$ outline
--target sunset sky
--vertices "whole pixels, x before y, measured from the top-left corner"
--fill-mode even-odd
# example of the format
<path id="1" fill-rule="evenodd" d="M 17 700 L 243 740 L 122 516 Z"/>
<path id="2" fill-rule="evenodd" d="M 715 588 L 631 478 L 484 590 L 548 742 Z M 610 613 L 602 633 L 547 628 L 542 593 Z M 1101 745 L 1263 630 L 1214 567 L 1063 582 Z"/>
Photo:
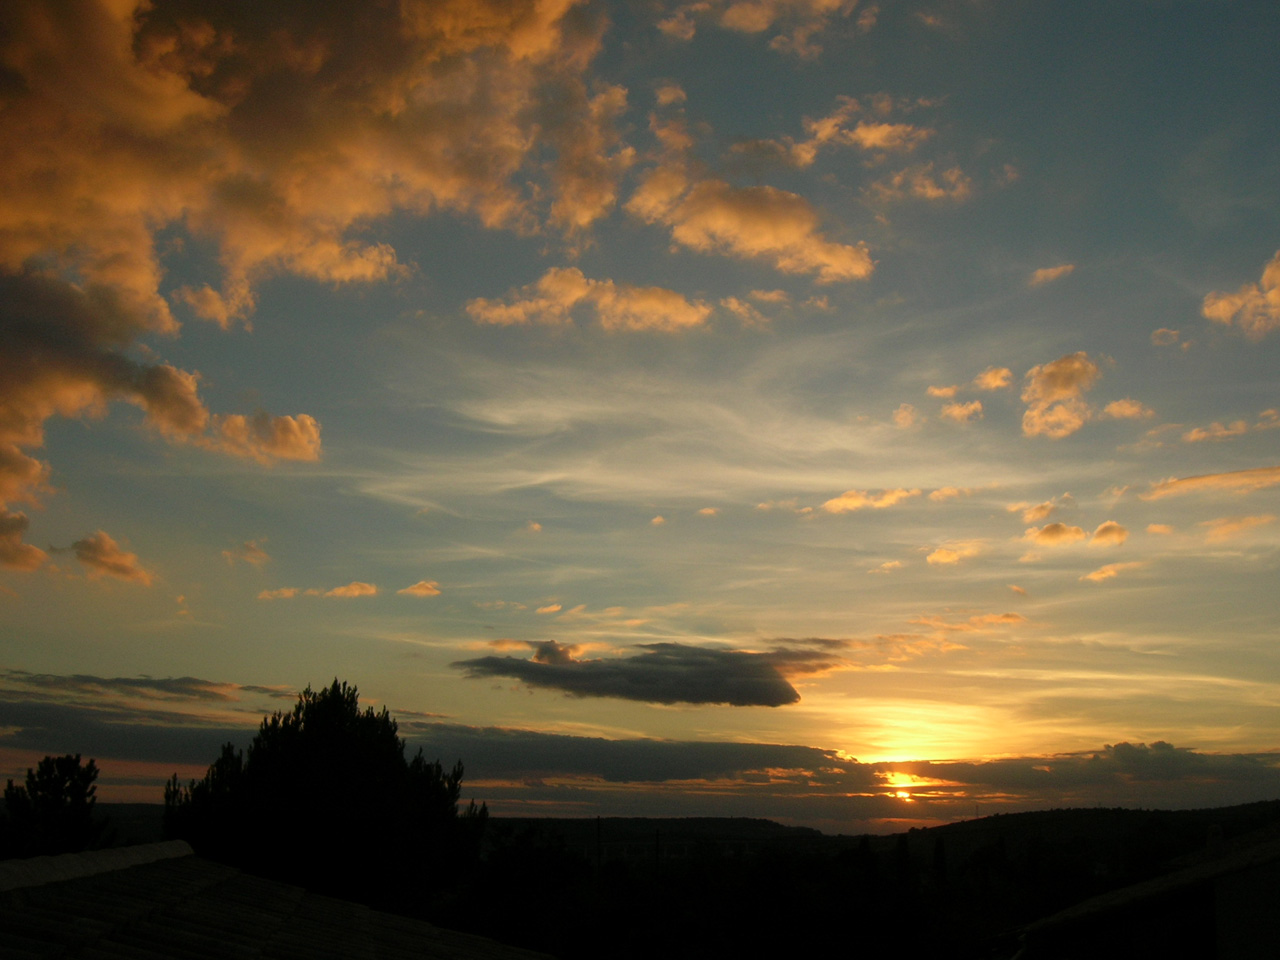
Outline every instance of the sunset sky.
<path id="1" fill-rule="evenodd" d="M 688 3 L 543 0 L 228 3 L 211 0 L 27 0 L 0 9 L 0 781 L 53 752 L 96 757 L 102 800 L 155 800 L 170 773 L 198 777 L 227 738 L 246 746 L 261 715 L 338 676 L 396 715 L 411 746 L 467 766 L 464 790 L 502 814 L 752 815 L 846 833 L 1061 805 L 1201 806 L 1280 797 L 1280 14 L 1273 1 L 703 0 Z"/>

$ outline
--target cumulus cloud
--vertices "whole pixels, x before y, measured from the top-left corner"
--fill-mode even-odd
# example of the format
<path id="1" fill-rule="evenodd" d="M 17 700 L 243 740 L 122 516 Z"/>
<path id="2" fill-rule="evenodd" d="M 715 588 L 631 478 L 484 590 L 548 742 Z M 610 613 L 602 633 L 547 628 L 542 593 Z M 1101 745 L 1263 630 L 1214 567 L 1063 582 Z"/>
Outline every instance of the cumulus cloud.
<path id="1" fill-rule="evenodd" d="M 1154 500 L 1194 493 L 1216 492 L 1247 493 L 1266 488 L 1280 483 L 1280 466 L 1250 469 L 1182 478 L 1172 478 L 1154 483 L 1149 491 L 1139 495 L 1142 500 Z"/>
<path id="2" fill-rule="evenodd" d="M 713 517 L 719 513 L 719 508 L 709 507 L 705 507 L 698 510 L 699 515 Z"/>
<path id="3" fill-rule="evenodd" d="M 956 402 L 945 404 L 940 411 L 940 416 L 958 423 L 964 424 L 983 417 L 983 403 L 978 400 L 964 402 Z"/>
<path id="4" fill-rule="evenodd" d="M 1170 346 L 1178 344 L 1180 339 L 1180 331 L 1169 328 L 1159 328 L 1152 332 L 1150 337 L 1151 343 L 1156 346 Z"/>
<path id="5" fill-rule="evenodd" d="M 1092 415 L 1092 410 L 1084 399 L 1084 395 L 1100 377 L 1100 369 L 1083 351 L 1061 357 L 1050 363 L 1035 366 L 1026 374 L 1022 400 L 1028 405 L 1022 423 L 1023 434 L 1029 436 L 1043 435 L 1056 440 L 1077 432 Z"/>
<path id="6" fill-rule="evenodd" d="M 908 403 L 903 403 L 898 406 L 892 415 L 894 425 L 900 429 L 906 429 L 912 427 L 917 421 L 917 414 L 913 405 Z"/>
<path id="7" fill-rule="evenodd" d="M 1202 307 L 1203 316 L 1215 322 L 1239 327 L 1248 339 L 1258 341 L 1280 325 L 1280 251 L 1264 266 L 1260 283 L 1246 284 L 1234 292 L 1214 291 L 1205 296 Z"/>
<path id="8" fill-rule="evenodd" d="M 929 565 L 955 565 L 967 559 L 980 555 L 985 547 L 982 541 L 970 540 L 972 541 L 950 541 L 936 548 L 926 556 L 926 560 Z"/>
<path id="9" fill-rule="evenodd" d="M 822 504 L 822 509 L 828 513 L 839 514 L 853 512 L 866 508 L 881 509 L 893 506 L 907 499 L 920 495 L 921 491 L 917 489 L 898 488 L 884 490 L 878 493 L 856 490 L 850 490 Z"/>
<path id="10" fill-rule="evenodd" d="M 1090 546 L 1117 546 L 1124 543 L 1128 539 L 1129 531 L 1117 522 L 1108 520 L 1099 525 L 1090 538 Z"/>
<path id="11" fill-rule="evenodd" d="M 943 399 L 950 399 L 955 397 L 960 387 L 953 385 L 941 386 L 931 385 L 926 388 L 926 393 L 931 397 Z"/>
<path id="12" fill-rule="evenodd" d="M 1085 539 L 1086 533 L 1082 528 L 1058 522 L 1053 522 L 1041 527 L 1030 527 L 1024 533 L 1024 539 L 1041 545 L 1056 546 L 1066 545 Z"/>
<path id="13" fill-rule="evenodd" d="M 886 561 L 874 568 L 870 569 L 866 572 L 874 574 L 886 574 L 901 569 L 904 565 L 902 561 L 893 560 L 891 561 Z"/>
<path id="14" fill-rule="evenodd" d="M 605 330 L 648 330 L 672 332 L 702 325 L 714 308 L 703 301 L 690 301 L 677 292 L 662 287 L 642 287 L 586 278 L 578 268 L 550 268 L 539 280 L 512 293 L 507 300 L 471 299 L 465 308 L 476 322 L 494 325 L 521 325 L 533 323 L 555 325 L 571 323 L 573 311 L 580 306 L 590 311 Z"/>
<path id="15" fill-rule="evenodd" d="M 155 575 L 142 567 L 136 554 L 126 550 L 104 531 L 99 530 L 93 535 L 73 543 L 71 548 L 77 558 L 86 568 L 91 580 L 106 576 L 147 586 L 153 582 Z"/>
<path id="16" fill-rule="evenodd" d="M 378 595 L 378 588 L 374 585 L 366 582 L 354 581 L 348 584 L 330 589 L 323 593 L 323 597 L 336 598 L 354 598 Z"/>
<path id="17" fill-rule="evenodd" d="M 439 583 L 435 581 L 422 580 L 410 586 L 396 591 L 400 595 L 405 595 L 419 597 L 428 597 L 440 595 Z"/>
<path id="18" fill-rule="evenodd" d="M 994 391 L 1007 388 L 1012 384 L 1013 376 L 1011 369 L 1001 367 L 989 367 L 974 378 L 971 385 L 974 389 L 982 391 Z"/>
<path id="19" fill-rule="evenodd" d="M 909 199 L 961 202 L 968 199 L 972 191 L 972 180 L 958 167 L 952 167 L 935 174 L 934 163 L 928 163 L 903 169 L 871 185 L 870 192 L 874 199 L 887 202 Z"/>
<path id="20" fill-rule="evenodd" d="M 1212 441 L 1219 441 L 1242 435 L 1248 432 L 1249 426 L 1245 420 L 1238 420 L 1226 425 L 1215 421 L 1207 427 L 1194 428 L 1182 434 L 1182 441 L 1190 443 Z"/>
<path id="21" fill-rule="evenodd" d="M 911 153 L 935 133 L 932 129 L 907 123 L 891 123 L 879 117 L 864 118 L 864 105 L 852 97 L 840 96 L 833 112 L 820 118 L 804 117 L 803 125 L 807 138 L 798 141 L 790 136 L 777 140 L 752 140 L 735 145 L 734 152 L 761 155 L 775 158 L 790 166 L 804 168 L 811 166 L 822 149 L 833 146 L 851 147 L 873 154 L 873 160 L 881 160 L 891 153 Z"/>
<path id="22" fill-rule="evenodd" d="M 1121 572 L 1141 568 L 1145 564 L 1139 561 L 1107 564 L 1087 574 L 1081 576 L 1078 580 L 1092 582 L 1100 582 L 1117 577 Z"/>
<path id="23" fill-rule="evenodd" d="M 37 569 L 48 559 L 48 553 L 22 541 L 30 523 L 25 514 L 18 512 L 11 512 L 0 506 L 0 568 L 27 571 Z"/>
<path id="24" fill-rule="evenodd" d="M 787 677 L 822 672 L 841 666 L 842 660 L 828 649 L 780 648 L 766 653 L 696 647 L 679 643 L 644 644 L 638 654 L 610 658 L 576 659 L 571 649 L 558 644 L 537 650 L 533 659 L 490 656 L 453 663 L 469 677 L 510 677 L 532 686 L 556 689 L 576 697 L 605 697 L 656 703 L 726 704 L 736 706 L 780 706 L 798 702 L 800 697 Z"/>
<path id="25" fill-rule="evenodd" d="M 1035 287 L 1055 281 L 1071 274 L 1075 268 L 1075 264 L 1064 264 L 1053 267 L 1041 268 L 1034 271 L 1028 281 L 1028 286 Z"/>
<path id="26" fill-rule="evenodd" d="M 768 186 L 735 187 L 714 178 L 691 183 L 681 170 L 669 165 L 653 170 L 627 204 L 627 209 L 645 221 L 669 226 L 673 241 L 696 251 L 767 262 L 782 273 L 815 275 L 819 284 L 865 279 L 874 271 L 874 264 L 864 243 L 844 244 L 828 240 L 821 231 L 817 213 L 809 203 L 796 194 Z"/>
<path id="27" fill-rule="evenodd" d="M 1113 419 L 1147 419 L 1155 415 L 1154 411 L 1140 402 L 1129 398 L 1125 398 L 1108 403 L 1103 409 L 1102 415 L 1106 418 Z"/>
<path id="28" fill-rule="evenodd" d="M 1064 503 L 1069 503 L 1072 499 L 1070 494 L 1066 493 L 1061 498 L 1055 497 L 1037 504 L 1021 502 L 1008 505 L 1006 509 L 1012 513 L 1020 513 L 1024 522 L 1029 524 L 1038 522 L 1049 517 Z"/>
<path id="29" fill-rule="evenodd" d="M 1273 523 L 1277 518 L 1273 515 L 1265 515 L 1224 517 L 1202 522 L 1198 525 L 1206 529 L 1206 541 L 1210 543 L 1218 543 L 1237 538 L 1253 530 Z"/>

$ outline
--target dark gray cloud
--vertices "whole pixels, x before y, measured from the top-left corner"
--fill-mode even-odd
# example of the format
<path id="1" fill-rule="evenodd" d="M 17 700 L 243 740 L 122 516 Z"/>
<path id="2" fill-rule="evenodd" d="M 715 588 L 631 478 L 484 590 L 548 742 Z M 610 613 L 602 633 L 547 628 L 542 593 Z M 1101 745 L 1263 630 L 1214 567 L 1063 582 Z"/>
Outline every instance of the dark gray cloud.
<path id="1" fill-rule="evenodd" d="M 818 672 L 840 666 L 841 660 L 827 649 L 781 649 L 761 653 L 698 647 L 677 643 L 645 644 L 637 655 L 604 659 L 574 659 L 571 648 L 548 640 L 534 645 L 533 659 L 504 656 L 489 656 L 455 662 L 452 666 L 465 670 L 469 678 L 510 677 L 532 686 L 554 689 L 579 697 L 608 697 L 655 703 L 726 704 L 734 706 L 780 706 L 798 702 L 800 697 L 786 675 Z"/>

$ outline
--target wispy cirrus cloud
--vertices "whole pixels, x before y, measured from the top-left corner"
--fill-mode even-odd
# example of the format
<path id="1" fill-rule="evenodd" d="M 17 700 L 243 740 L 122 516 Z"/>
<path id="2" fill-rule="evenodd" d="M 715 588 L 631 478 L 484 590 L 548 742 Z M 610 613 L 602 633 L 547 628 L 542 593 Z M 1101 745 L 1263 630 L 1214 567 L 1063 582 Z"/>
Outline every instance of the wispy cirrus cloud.
<path id="1" fill-rule="evenodd" d="M 1213 493 L 1218 492 L 1243 494 L 1280 484 L 1280 466 L 1273 466 L 1179 478 L 1171 478 L 1153 483 L 1149 490 L 1139 495 L 1140 499 L 1149 501 L 1195 493 Z"/>

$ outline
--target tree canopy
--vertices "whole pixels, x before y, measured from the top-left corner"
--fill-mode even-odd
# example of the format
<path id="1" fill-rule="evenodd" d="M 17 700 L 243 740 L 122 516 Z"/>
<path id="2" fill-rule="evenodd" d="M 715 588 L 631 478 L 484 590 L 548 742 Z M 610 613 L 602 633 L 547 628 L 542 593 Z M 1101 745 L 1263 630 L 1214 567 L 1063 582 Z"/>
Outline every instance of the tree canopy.
<path id="1" fill-rule="evenodd" d="M 99 772 L 94 759 L 82 764 L 81 755 L 45 756 L 34 769 L 28 768 L 24 785 L 16 785 L 10 778 L 4 791 L 5 816 L 0 828 L 0 857 L 25 857 L 77 852 L 92 846 L 102 834 L 106 824 L 95 820 L 96 787 L 94 783 Z"/>
<path id="2" fill-rule="evenodd" d="M 166 834 L 189 840 L 199 854 L 228 861 L 260 873 L 346 897 L 387 904 L 408 892 L 437 888 L 444 877 L 472 859 L 488 811 L 473 804 L 460 816 L 458 806 L 464 767 L 459 760 L 450 771 L 418 754 L 409 760 L 396 723 L 387 710 L 360 709 L 356 687 L 336 680 L 328 688 L 303 690 L 292 710 L 265 716 L 245 755 L 228 742 L 202 779 L 182 786 L 175 775 L 164 789 Z"/>

